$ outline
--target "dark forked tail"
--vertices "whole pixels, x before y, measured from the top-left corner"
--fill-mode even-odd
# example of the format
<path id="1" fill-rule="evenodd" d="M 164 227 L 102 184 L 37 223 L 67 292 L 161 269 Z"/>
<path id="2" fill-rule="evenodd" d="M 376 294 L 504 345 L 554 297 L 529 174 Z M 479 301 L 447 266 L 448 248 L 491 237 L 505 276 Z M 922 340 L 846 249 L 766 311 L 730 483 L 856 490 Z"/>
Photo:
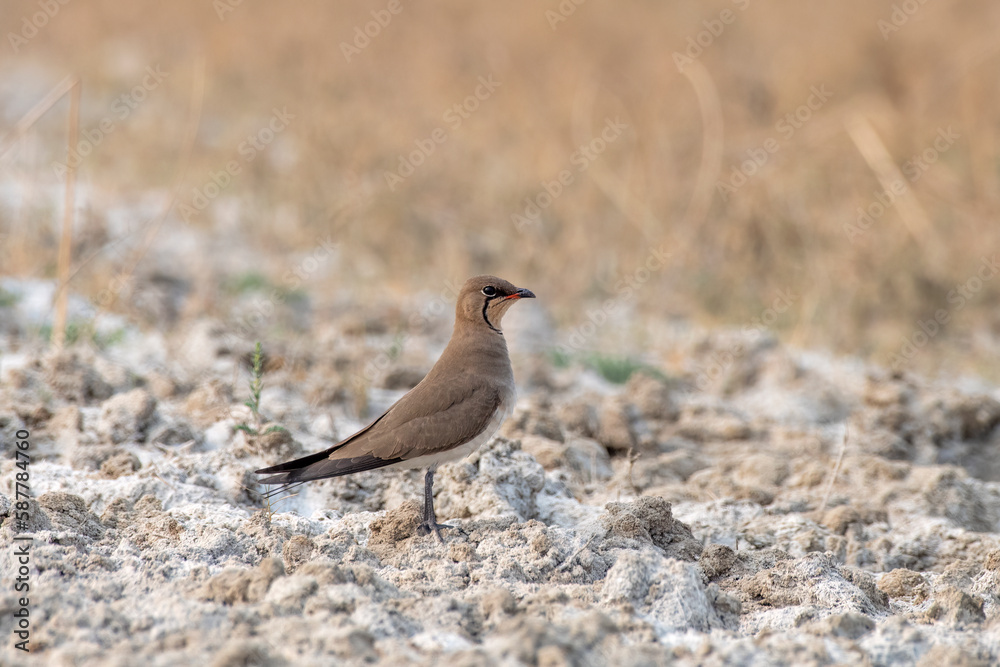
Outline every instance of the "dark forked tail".
<path id="1" fill-rule="evenodd" d="M 311 466 L 329 459 L 330 449 L 262 469 L 256 470 L 254 474 L 271 476 L 258 480 L 260 484 L 270 485 L 291 483 L 297 481 L 310 481 L 319 477 L 308 476 L 308 470 Z M 308 477 L 306 480 L 301 477 Z"/>
<path id="2" fill-rule="evenodd" d="M 255 471 L 259 475 L 270 475 L 257 481 L 262 484 L 276 486 L 263 494 L 267 499 L 282 493 L 297 485 L 310 481 L 341 476 L 391 465 L 400 462 L 403 458 L 382 459 L 369 455 L 350 458 L 330 458 L 331 453 L 340 446 L 273 466 Z"/>

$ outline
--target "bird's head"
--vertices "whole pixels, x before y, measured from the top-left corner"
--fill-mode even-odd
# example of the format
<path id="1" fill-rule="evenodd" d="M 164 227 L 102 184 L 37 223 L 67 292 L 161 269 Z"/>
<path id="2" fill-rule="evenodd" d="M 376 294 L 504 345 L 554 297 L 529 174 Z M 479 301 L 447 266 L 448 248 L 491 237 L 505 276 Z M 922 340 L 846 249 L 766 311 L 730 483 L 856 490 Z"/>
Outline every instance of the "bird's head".
<path id="1" fill-rule="evenodd" d="M 499 333 L 503 316 L 509 307 L 518 300 L 524 298 L 536 298 L 530 290 L 517 287 L 507 281 L 497 277 L 488 275 L 474 276 L 466 281 L 459 294 L 456 309 L 456 322 L 461 321 L 488 328 Z"/>

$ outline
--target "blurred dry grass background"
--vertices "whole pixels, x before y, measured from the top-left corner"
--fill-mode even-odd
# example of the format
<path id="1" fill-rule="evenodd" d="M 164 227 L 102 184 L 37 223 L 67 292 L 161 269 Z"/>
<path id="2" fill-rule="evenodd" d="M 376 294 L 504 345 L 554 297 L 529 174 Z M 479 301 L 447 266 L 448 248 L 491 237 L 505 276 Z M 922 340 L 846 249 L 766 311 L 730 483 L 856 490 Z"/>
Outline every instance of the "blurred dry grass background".
<path id="1" fill-rule="evenodd" d="M 948 292 L 973 277 L 983 258 L 1000 250 L 1000 40 L 1000 6 L 990 0 L 928 2 L 885 40 L 877 22 L 892 19 L 893 2 L 731 2 L 585 2 L 553 29 L 545 16 L 558 2 L 410 3 L 348 63 L 341 47 L 388 2 L 278 4 L 245 0 L 220 17 L 210 1 L 167 3 L 72 0 L 15 53 L 7 36 L 40 10 L 37 0 L 8 0 L 1 6 L 0 118 L 7 129 L 64 76 L 75 71 L 84 78 L 82 129 L 111 114 L 115 98 L 141 82 L 146 66 L 159 66 L 169 76 L 83 160 L 79 176 L 86 203 L 79 217 L 74 258 L 91 258 L 75 275 L 73 290 L 93 299 L 132 256 L 128 251 L 178 188 L 180 204 L 238 155 L 239 144 L 266 125 L 275 107 L 295 116 L 288 127 L 204 210 L 186 222 L 175 205 L 143 262 L 153 262 L 170 232 L 189 226 L 223 242 L 160 269 L 194 285 L 199 296 L 184 317 L 215 307 L 213 292 L 226 280 L 226 245 L 247 246 L 264 258 L 254 267 L 278 283 L 294 256 L 330 233 L 343 252 L 337 266 L 306 286 L 320 304 L 333 293 L 402 298 L 418 284 L 438 294 L 446 280 L 491 271 L 536 290 L 563 326 L 580 324 L 581 306 L 614 297 L 618 278 L 642 265 L 653 246 L 671 251 L 671 263 L 637 291 L 637 311 L 645 318 L 689 317 L 710 324 L 748 324 L 784 289 L 796 293 L 795 305 L 774 326 L 795 345 L 822 347 L 888 362 L 908 337 L 938 309 L 950 309 L 952 320 L 912 362 L 924 371 L 973 371 L 998 379 L 998 280 L 986 282 L 958 311 Z M 0 261 L 6 275 L 54 277 L 61 187 L 51 165 L 65 156 L 65 103 L 61 102 L 0 160 Z M 939 129 L 951 127 L 960 137 L 910 188 L 908 209 L 893 206 L 853 243 L 844 230 L 884 187 L 844 125 L 863 116 L 897 166 L 932 146 Z M 519 231 L 510 218 L 565 168 L 576 176 L 534 225 Z M 772 136 L 781 148 L 728 200 L 715 185 Z M 579 145 L 598 135 L 608 118 L 620 118 L 629 128 L 582 174 L 570 162 Z M 672 59 L 728 7 L 736 17 L 706 48 L 686 77 Z M 438 127 L 448 138 L 393 191 L 383 176 Z M 444 112 L 474 92 L 481 76 L 501 84 L 456 130 L 444 119 Z M 775 125 L 824 85 L 833 95 L 786 141 Z M 194 112 L 198 125 L 189 159 L 184 160 L 185 128 Z M 926 217 L 923 225 L 904 219 L 907 209 Z"/>

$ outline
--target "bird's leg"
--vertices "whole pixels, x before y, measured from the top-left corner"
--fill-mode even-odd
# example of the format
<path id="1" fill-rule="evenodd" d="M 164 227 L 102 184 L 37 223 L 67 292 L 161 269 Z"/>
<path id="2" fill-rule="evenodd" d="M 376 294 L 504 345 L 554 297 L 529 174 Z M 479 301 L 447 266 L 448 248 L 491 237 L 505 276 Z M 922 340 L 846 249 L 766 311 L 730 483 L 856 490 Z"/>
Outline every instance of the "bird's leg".
<path id="1" fill-rule="evenodd" d="M 443 545 L 443 539 L 440 532 L 440 528 L 458 528 L 445 524 L 439 524 L 436 519 L 436 516 L 433 505 L 433 493 L 432 489 L 435 469 L 432 467 L 427 470 L 425 477 L 424 506 L 423 522 L 417 528 L 418 535 L 424 536 L 432 532 Z"/>

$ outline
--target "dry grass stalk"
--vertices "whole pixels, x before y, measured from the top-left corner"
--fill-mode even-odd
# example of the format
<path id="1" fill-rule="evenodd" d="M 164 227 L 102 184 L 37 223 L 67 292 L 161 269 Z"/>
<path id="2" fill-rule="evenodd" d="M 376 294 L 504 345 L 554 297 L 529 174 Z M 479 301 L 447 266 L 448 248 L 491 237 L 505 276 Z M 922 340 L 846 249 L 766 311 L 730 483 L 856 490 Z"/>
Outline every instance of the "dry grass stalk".
<path id="1" fill-rule="evenodd" d="M 59 101 L 71 89 L 79 84 L 79 77 L 75 75 L 69 75 L 55 86 L 16 123 L 11 131 L 0 139 L 0 156 L 4 155 L 38 120 L 41 116 Z"/>
<path id="2" fill-rule="evenodd" d="M 685 228 L 698 227 L 705 222 L 715 189 L 715 182 L 722 169 L 724 145 L 723 120 L 722 109 L 717 86 L 706 68 L 697 60 L 685 67 L 683 73 L 693 87 L 697 97 L 702 123 L 702 158 L 699 166 L 696 184 L 685 214 Z"/>
<path id="3" fill-rule="evenodd" d="M 926 212 L 917 199 L 913 196 L 908 183 L 892 156 L 869 121 L 858 113 L 847 120 L 845 126 L 852 140 L 886 192 L 895 192 L 903 184 L 905 191 L 896 198 L 895 205 L 906 228 L 926 256 L 936 263 L 939 254 L 934 243 L 932 224 Z"/>
<path id="4" fill-rule="evenodd" d="M 79 129 L 80 106 L 82 83 L 79 77 L 73 77 L 73 82 L 69 89 L 70 95 L 70 105 L 68 119 L 67 150 L 67 169 L 65 177 L 65 187 L 63 221 L 58 254 L 58 283 L 54 298 L 54 316 L 51 342 L 58 349 L 64 345 L 68 303 L 68 285 L 72 255 L 72 247 L 76 181 L 76 162 L 73 158 L 73 152 L 78 143 Z"/>
<path id="5" fill-rule="evenodd" d="M 845 430 L 837 460 L 833 471 L 829 478 L 825 492 L 820 506 L 818 512 L 822 513 L 826 508 L 834 483 L 839 474 L 842 464 L 848 439 L 849 426 L 845 426 Z"/>

